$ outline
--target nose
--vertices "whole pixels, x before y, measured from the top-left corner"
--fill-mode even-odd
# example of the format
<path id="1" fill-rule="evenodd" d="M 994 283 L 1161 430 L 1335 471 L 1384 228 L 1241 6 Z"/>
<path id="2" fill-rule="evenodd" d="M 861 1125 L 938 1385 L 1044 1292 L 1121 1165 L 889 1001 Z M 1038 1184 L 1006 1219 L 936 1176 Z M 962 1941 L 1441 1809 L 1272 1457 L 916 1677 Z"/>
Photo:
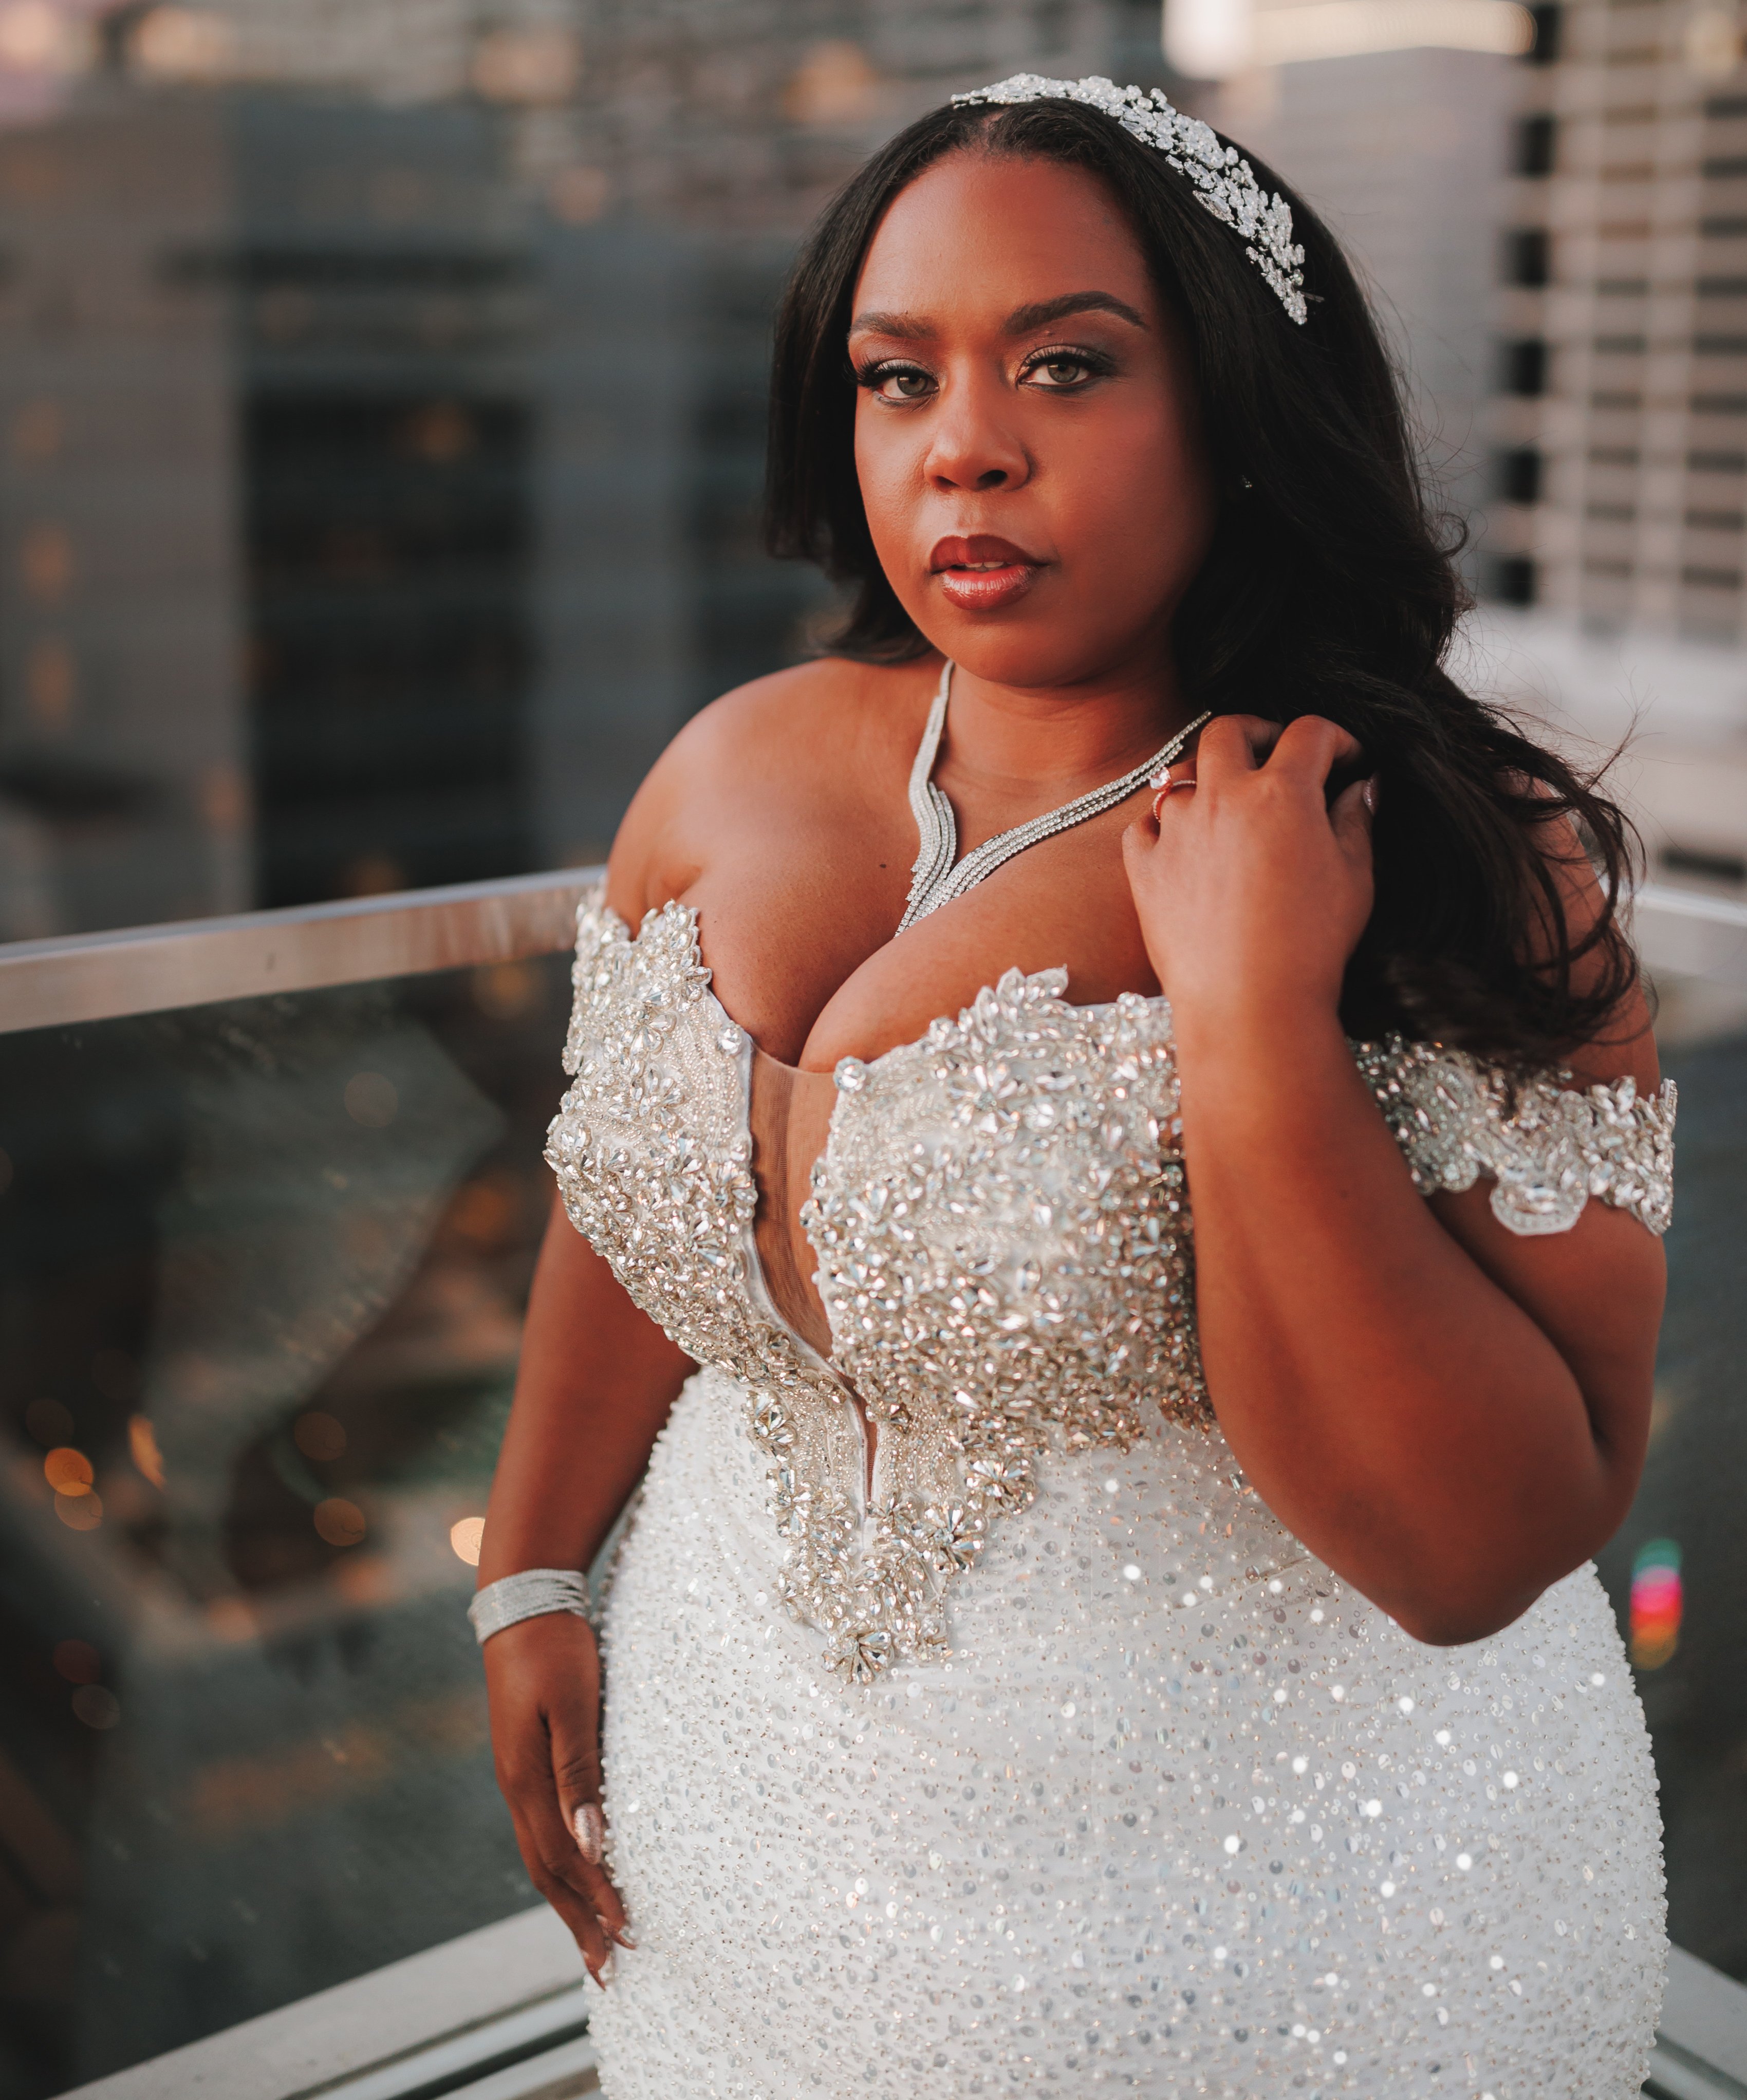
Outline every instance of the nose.
<path id="1" fill-rule="evenodd" d="M 1032 463 L 1008 415 L 1012 404 L 1005 386 L 977 377 L 966 377 L 948 386 L 933 418 L 924 471 L 931 485 L 937 490 L 984 492 L 1017 488 L 1029 479 Z"/>

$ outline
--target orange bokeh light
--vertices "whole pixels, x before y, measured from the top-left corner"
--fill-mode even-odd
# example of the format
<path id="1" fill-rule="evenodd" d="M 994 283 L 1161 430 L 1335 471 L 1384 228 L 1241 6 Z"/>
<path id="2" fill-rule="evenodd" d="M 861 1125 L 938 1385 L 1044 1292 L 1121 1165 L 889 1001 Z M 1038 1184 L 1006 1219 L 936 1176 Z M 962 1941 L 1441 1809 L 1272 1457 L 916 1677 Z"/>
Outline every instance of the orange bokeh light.
<path id="1" fill-rule="evenodd" d="M 128 1427 L 130 1454 L 136 1469 L 153 1486 L 162 1489 L 165 1485 L 165 1465 L 150 1419 L 137 1414 L 130 1418 Z"/>
<path id="2" fill-rule="evenodd" d="M 90 1460 L 82 1453 L 68 1445 L 49 1450 L 43 1462 L 44 1476 L 51 1487 L 60 1496 L 79 1496 L 90 1492 L 95 1473 Z"/>
<path id="3" fill-rule="evenodd" d="M 312 1519 L 318 1533 L 327 1543 L 337 1546 L 353 1546 L 361 1542 L 368 1529 L 364 1514 L 355 1504 L 342 1498 L 329 1498 L 316 1506 Z"/>
<path id="4" fill-rule="evenodd" d="M 81 1532 L 94 1530 L 101 1524 L 104 1512 L 102 1502 L 96 1493 L 87 1489 L 77 1494 L 56 1493 L 54 1502 L 56 1516 L 68 1528 Z"/>
<path id="5" fill-rule="evenodd" d="M 462 1561 L 470 1566 L 477 1566 L 480 1558 L 485 1521 L 483 1516 L 474 1515 L 462 1518 L 451 1526 L 449 1538 L 452 1550 Z"/>

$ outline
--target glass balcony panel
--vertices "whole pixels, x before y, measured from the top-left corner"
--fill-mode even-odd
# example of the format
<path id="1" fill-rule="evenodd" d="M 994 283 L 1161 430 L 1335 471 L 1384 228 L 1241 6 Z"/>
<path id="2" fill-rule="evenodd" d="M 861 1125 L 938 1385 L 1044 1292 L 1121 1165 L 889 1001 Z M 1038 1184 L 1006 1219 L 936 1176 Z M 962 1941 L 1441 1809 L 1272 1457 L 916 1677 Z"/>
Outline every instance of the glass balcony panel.
<path id="1" fill-rule="evenodd" d="M 482 1925 L 532 1900 L 492 1780 L 481 1674 L 464 1607 L 517 1355 L 521 1313 L 549 1192 L 540 1139 L 561 1091 L 567 959 L 554 956 L 0 1037 L 0 1622 L 7 1694 L 0 1702 L 0 1989 L 7 1997 L 0 2093 L 20 2100 L 142 2058 Z"/>
<path id="2" fill-rule="evenodd" d="M 1627 1639 L 1654 1746 L 1665 1823 L 1670 1934 L 1677 1943 L 1734 1978 L 1747 1980 L 1747 1601 L 1743 1595 L 1740 1484 L 1747 1472 L 1747 990 L 1667 970 L 1657 975 L 1664 1070 L 1680 1087 L 1674 1223 L 1668 1236 L 1669 1295 L 1659 1353 L 1648 1458 L 1632 1513 L 1598 1562 Z"/>

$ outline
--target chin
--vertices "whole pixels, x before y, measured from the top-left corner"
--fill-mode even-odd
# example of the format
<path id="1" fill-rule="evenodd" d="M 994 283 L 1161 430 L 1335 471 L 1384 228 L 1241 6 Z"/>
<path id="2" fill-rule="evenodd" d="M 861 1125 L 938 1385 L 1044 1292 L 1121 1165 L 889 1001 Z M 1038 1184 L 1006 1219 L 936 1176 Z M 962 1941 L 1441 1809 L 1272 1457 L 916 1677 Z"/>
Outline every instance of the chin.
<path id="1" fill-rule="evenodd" d="M 1077 633 L 1068 623 L 1017 609 L 1010 614 L 932 620 L 925 631 L 934 645 L 972 676 L 993 682 L 1024 688 L 1068 686 L 1096 676 L 1108 666 L 1112 655 L 1108 632 L 1094 634 Z"/>

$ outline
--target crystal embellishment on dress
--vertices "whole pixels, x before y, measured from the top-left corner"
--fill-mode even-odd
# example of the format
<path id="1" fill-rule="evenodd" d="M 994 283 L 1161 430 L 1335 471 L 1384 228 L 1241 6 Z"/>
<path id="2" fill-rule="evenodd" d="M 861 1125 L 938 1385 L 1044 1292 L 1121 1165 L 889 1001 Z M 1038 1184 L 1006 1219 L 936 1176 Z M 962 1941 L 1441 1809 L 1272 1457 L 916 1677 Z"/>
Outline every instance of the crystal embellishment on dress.
<path id="1" fill-rule="evenodd" d="M 952 1586 L 977 1568 L 996 1527 L 1032 1507 L 1047 1453 L 1070 1462 L 1127 1452 L 1168 1423 L 1198 1432 L 1214 1427 L 1196 1347 L 1192 1230 L 1167 1003 L 1130 994 L 1101 1007 L 1070 1004 L 1065 971 L 1012 972 L 915 1043 L 839 1065 L 828 1137 L 802 1212 L 832 1342 L 827 1361 L 783 1324 L 766 1290 L 752 1233 L 757 1201 L 748 1118 L 752 1042 L 711 994 L 693 909 L 673 902 L 646 915 L 636 940 L 597 891 L 582 902 L 566 1067 L 572 1077 L 546 1149 L 569 1214 L 638 1304 L 690 1355 L 741 1382 L 749 1434 L 767 1463 L 770 1512 L 785 1549 L 776 1593 L 792 1613 L 825 1635 L 827 1665 L 848 1682 L 867 1682 L 898 1661 L 945 1657 Z M 1566 1230 L 1592 1196 L 1627 1210 L 1656 1233 L 1669 1220 L 1674 1088 L 1641 1100 L 1629 1081 L 1578 1094 L 1542 1077 L 1511 1081 L 1460 1052 L 1393 1039 L 1353 1052 L 1423 1194 L 1493 1176 L 1493 1211 L 1514 1233 Z M 879 1428 L 871 1484 L 858 1400 Z M 1233 1511 L 1254 1502 L 1235 1476 Z"/>
<path id="2" fill-rule="evenodd" d="M 955 106 L 985 104 L 1010 105 L 1048 99 L 1069 100 L 1105 112 L 1141 142 L 1158 150 L 1170 166 L 1191 182 L 1198 201 L 1211 214 L 1236 230 L 1246 242 L 1245 253 L 1294 321 L 1302 326 L 1307 319 L 1303 246 L 1294 243 L 1291 209 L 1280 196 L 1265 192 L 1237 148 L 1224 145 L 1206 122 L 1182 116 L 1158 89 L 1149 92 L 1133 86 L 1119 88 L 1106 77 L 1092 76 L 1071 82 L 1021 73 L 987 87 L 952 96 Z"/>
<path id="3" fill-rule="evenodd" d="M 1423 1194 L 1466 1189 L 1481 1176 L 1495 1177 L 1489 1204 L 1498 1221 L 1523 1237 L 1561 1233 L 1575 1224 L 1591 1196 L 1624 1210 L 1659 1237 L 1666 1232 L 1671 1219 L 1675 1083 L 1665 1079 L 1652 1098 L 1639 1096 L 1632 1077 L 1578 1092 L 1545 1074 L 1516 1078 L 1442 1047 L 1396 1039 L 1358 1048 L 1357 1061 Z"/>

